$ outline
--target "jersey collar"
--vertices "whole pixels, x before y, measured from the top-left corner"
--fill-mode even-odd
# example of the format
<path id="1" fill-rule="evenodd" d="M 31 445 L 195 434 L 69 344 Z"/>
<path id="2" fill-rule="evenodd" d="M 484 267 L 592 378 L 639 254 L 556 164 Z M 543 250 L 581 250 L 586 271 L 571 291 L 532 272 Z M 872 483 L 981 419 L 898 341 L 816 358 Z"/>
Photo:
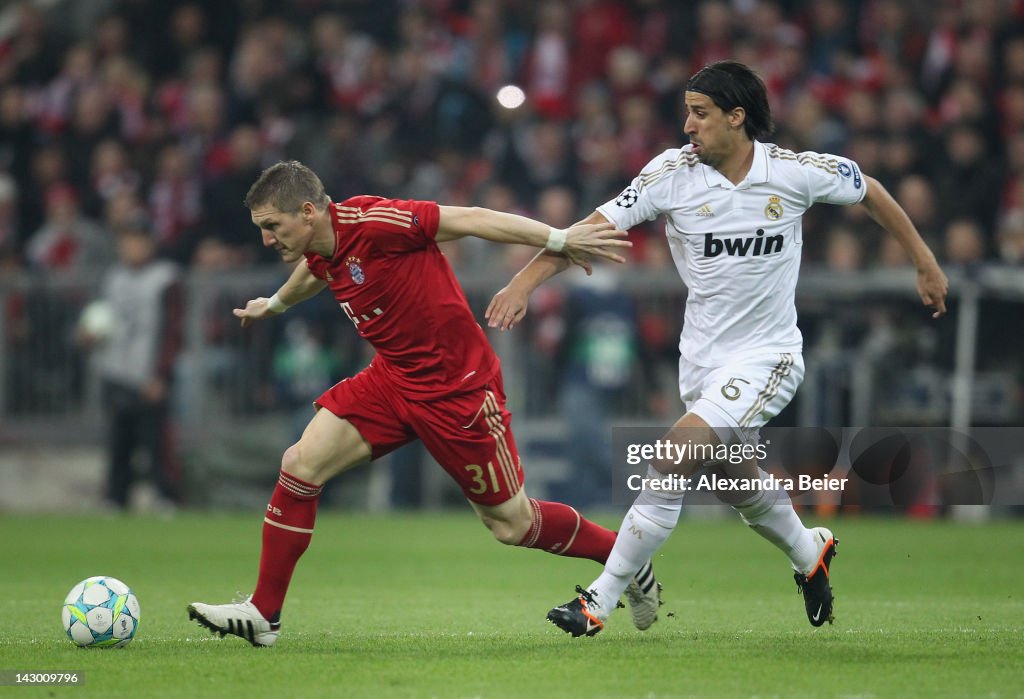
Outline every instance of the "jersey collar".
<path id="1" fill-rule="evenodd" d="M 720 187 L 724 189 L 745 189 L 753 185 L 766 183 L 769 178 L 769 166 L 766 146 L 754 139 L 753 145 L 754 149 L 752 165 L 747 175 L 739 184 L 735 185 L 717 170 L 706 165 L 702 166 L 705 174 L 706 181 L 709 187 Z"/>

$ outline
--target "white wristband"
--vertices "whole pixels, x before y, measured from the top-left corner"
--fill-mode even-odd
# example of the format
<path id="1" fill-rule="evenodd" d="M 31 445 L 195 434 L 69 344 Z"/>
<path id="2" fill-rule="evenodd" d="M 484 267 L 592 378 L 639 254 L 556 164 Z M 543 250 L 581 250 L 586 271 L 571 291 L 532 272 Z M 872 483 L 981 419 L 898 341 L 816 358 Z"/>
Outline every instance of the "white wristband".
<path id="1" fill-rule="evenodd" d="M 288 310 L 291 306 L 283 302 L 279 297 L 277 293 L 274 293 L 268 300 L 267 307 L 271 312 L 279 314 Z"/>
<path id="2" fill-rule="evenodd" d="M 549 227 L 549 235 L 545 247 L 549 251 L 557 253 L 563 251 L 567 236 L 567 231 L 563 229 L 557 229 L 553 227 Z"/>

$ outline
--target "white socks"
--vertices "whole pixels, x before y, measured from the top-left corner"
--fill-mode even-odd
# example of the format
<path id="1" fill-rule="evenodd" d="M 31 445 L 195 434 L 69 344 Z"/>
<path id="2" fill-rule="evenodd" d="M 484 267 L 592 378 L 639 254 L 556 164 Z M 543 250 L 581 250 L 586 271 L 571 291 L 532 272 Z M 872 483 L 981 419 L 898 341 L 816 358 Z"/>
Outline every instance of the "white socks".
<path id="1" fill-rule="evenodd" d="M 643 489 L 624 518 L 614 545 L 602 573 L 588 588 L 596 593 L 595 605 L 591 605 L 590 611 L 602 619 L 606 619 L 615 608 L 620 597 L 636 574 L 661 546 L 674 529 L 680 515 L 683 492 L 658 491 Z M 652 478 L 664 477 L 650 466 L 647 475 Z"/>
<path id="2" fill-rule="evenodd" d="M 750 528 L 782 550 L 790 559 L 793 567 L 797 572 L 808 573 L 817 562 L 818 548 L 811 531 L 804 526 L 794 509 L 788 493 L 781 488 L 777 490 L 759 490 L 748 500 L 733 507 Z M 769 475 L 759 468 L 759 475 L 763 481 Z"/>
<path id="3" fill-rule="evenodd" d="M 602 620 L 607 619 L 636 573 L 649 561 L 675 528 L 681 512 L 683 493 L 678 491 L 658 491 L 643 489 L 624 518 L 603 572 L 587 589 L 596 593 L 595 604 L 589 605 L 590 611 Z M 807 574 L 817 562 L 819 551 L 811 530 L 806 528 L 795 511 L 786 490 L 758 490 L 750 499 L 733 506 L 750 528 L 782 550 L 790 559 L 795 571 Z M 662 474 L 649 467 L 647 476 L 661 479 Z M 759 468 L 759 476 L 764 480 L 769 476 Z"/>

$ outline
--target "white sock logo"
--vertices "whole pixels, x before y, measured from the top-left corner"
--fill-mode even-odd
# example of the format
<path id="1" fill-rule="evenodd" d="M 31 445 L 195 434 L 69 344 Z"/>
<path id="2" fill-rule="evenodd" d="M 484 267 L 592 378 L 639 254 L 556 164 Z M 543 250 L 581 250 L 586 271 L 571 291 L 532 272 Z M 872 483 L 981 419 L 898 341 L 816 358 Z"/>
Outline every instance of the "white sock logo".
<path id="1" fill-rule="evenodd" d="M 628 518 L 631 522 L 628 529 L 631 534 L 635 536 L 638 540 L 642 540 L 643 531 L 633 524 L 633 515 L 631 512 L 628 516 Z"/>

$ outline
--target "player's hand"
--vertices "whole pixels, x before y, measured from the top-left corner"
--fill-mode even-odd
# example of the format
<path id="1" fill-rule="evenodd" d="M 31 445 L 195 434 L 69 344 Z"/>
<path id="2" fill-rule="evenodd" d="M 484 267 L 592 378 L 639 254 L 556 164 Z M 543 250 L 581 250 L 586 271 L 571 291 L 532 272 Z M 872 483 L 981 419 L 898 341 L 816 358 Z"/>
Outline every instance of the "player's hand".
<path id="1" fill-rule="evenodd" d="M 945 299 L 948 291 L 948 280 L 936 261 L 932 260 L 927 264 L 917 268 L 917 289 L 921 299 L 925 305 L 936 309 L 931 317 L 938 318 L 946 313 Z"/>
<path id="2" fill-rule="evenodd" d="M 581 267 L 585 272 L 587 276 L 591 276 L 593 271 L 591 262 L 587 256 L 563 252 L 562 254 L 568 259 L 571 264 Z"/>
<path id="3" fill-rule="evenodd" d="M 632 247 L 632 243 L 624 238 L 629 234 L 625 231 L 617 230 L 611 222 L 603 222 L 594 224 L 577 224 L 567 229 L 566 241 L 561 252 L 572 262 L 584 268 L 590 275 L 591 269 L 589 258 L 593 256 L 607 259 L 614 262 L 623 263 L 626 259 L 619 253 Z"/>
<path id="4" fill-rule="evenodd" d="M 528 306 L 529 294 L 516 288 L 511 283 L 494 295 L 485 312 L 485 318 L 488 322 L 488 327 L 497 328 L 503 331 L 510 329 L 520 322 L 526 315 Z"/>
<path id="5" fill-rule="evenodd" d="M 244 309 L 233 308 L 233 315 L 240 319 L 242 328 L 247 327 L 257 320 L 281 314 L 269 309 L 269 298 L 259 297 L 248 301 Z"/>

